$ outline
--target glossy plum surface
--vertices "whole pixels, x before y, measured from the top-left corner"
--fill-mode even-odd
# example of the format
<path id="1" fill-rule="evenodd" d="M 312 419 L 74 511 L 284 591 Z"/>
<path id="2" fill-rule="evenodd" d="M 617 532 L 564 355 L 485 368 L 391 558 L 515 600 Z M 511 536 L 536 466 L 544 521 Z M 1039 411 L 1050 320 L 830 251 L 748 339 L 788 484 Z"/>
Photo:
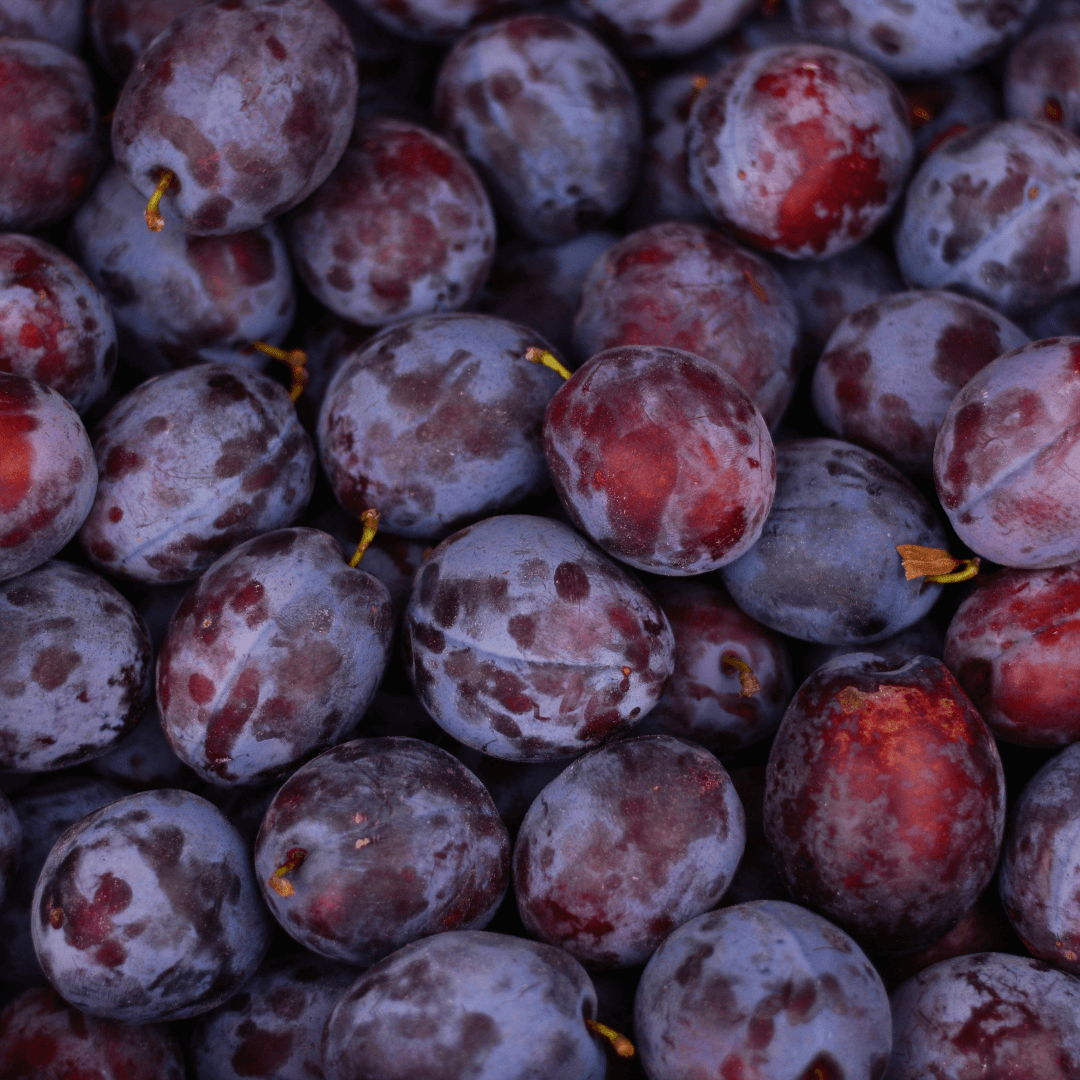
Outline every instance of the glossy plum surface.
<path id="1" fill-rule="evenodd" d="M 1080 246 L 1072 242 L 1080 223 L 1080 140 L 1065 130 L 1043 122 L 1012 120 L 981 125 L 945 141 L 927 158 L 908 186 L 902 218 L 896 232 L 896 254 L 902 273 L 910 285 L 925 288 L 953 288 L 1006 312 L 1017 312 L 1047 303 L 1080 284 Z"/>
<path id="2" fill-rule="evenodd" d="M 489 270 L 495 247 L 495 220 L 484 186 L 459 151 L 421 126 L 403 119 L 376 116 L 359 120 L 342 158 L 324 184 L 289 217 L 288 230 L 290 247 L 301 277 L 317 298 L 334 312 L 361 325 L 378 326 L 431 313 L 462 309 L 476 297 Z"/>
<path id="3" fill-rule="evenodd" d="M 314 952 L 361 967 L 374 963 L 411 941 L 452 930 L 482 928 L 490 921 L 506 890 L 510 871 L 510 845 L 507 831 L 483 785 L 455 758 L 436 746 L 410 738 L 364 738 L 330 749 L 294 773 L 275 795 L 262 824 L 255 849 L 256 874 L 273 915 L 292 937 Z M 278 869 L 298 859 L 296 869 L 277 875 Z"/>
<path id="4" fill-rule="evenodd" d="M 1005 566 L 1033 569 L 1062 566 L 1080 559 L 1080 377 L 1080 338 L 1043 339 L 1011 351 L 978 372 L 955 397 L 942 423 L 934 453 L 934 478 L 941 503 L 960 539 L 980 555 Z"/>
<path id="5" fill-rule="evenodd" d="M 577 759 L 541 792 L 524 819 L 514 850 L 514 890 L 523 923 L 530 934 L 565 950 L 590 967 L 631 967 L 645 962 L 673 929 L 716 906 L 735 873 L 746 839 L 742 806 L 723 766 L 706 749 L 663 734 L 619 740 Z"/>
<path id="6" fill-rule="evenodd" d="M 739 236 L 764 249 L 795 258 L 826 257 L 857 245 L 884 220 L 901 193 L 914 153 L 904 102 L 894 84 L 875 67 L 849 53 L 815 44 L 761 48 L 725 66 L 695 100 L 688 127 L 687 150 L 690 184 L 713 216 L 734 228 Z"/>
<path id="7" fill-rule="evenodd" d="M 775 427 L 790 400 L 797 373 L 798 314 L 782 279 L 766 261 L 730 241 L 720 231 L 690 222 L 666 222 L 631 233 L 596 260 L 586 278 L 574 327 L 574 350 L 582 362 L 603 350 L 626 345 L 655 345 L 687 350 L 716 364 L 735 379 L 755 403 L 770 428 Z"/>
<path id="8" fill-rule="evenodd" d="M 1080 1072 L 1080 981 L 1035 959 L 991 952 L 959 957 L 932 966 L 898 988 L 892 996 L 894 1044 L 888 1072 L 889 1080 L 924 1080 L 928 1073 L 946 1080 L 965 1080 L 972 1076 L 1002 1078 L 1023 1077 L 1027 1080 L 1070 1080 Z"/>
<path id="9" fill-rule="evenodd" d="M 87 432 L 74 408 L 56 391 L 22 375 L 0 372 L 0 461 L 4 462 L 0 478 L 0 580 L 10 579 L 38 567 L 60 551 L 76 533 L 91 510 L 98 484 L 98 472 Z"/>
<path id="10" fill-rule="evenodd" d="M 161 204 L 164 218 L 174 217 L 173 228 L 198 235 L 229 235 L 260 227 L 307 197 L 327 178 L 344 151 L 354 119 L 358 82 L 355 54 L 345 25 L 324 0 L 215 0 L 180 15 L 143 52 L 123 87 L 111 128 L 114 158 L 134 186 L 148 200 L 166 169 L 176 176 Z"/>
<path id="11" fill-rule="evenodd" d="M 152 375 L 200 363 L 241 363 L 262 366 L 266 357 L 241 355 L 239 351 L 258 339 L 280 346 L 293 321 L 295 294 L 287 250 L 279 227 L 271 225 L 225 237 L 192 236 L 175 227 L 155 234 L 147 229 L 144 214 L 146 200 L 114 166 L 103 175 L 73 220 L 72 239 L 75 253 L 114 311 L 121 357 L 141 374 Z"/>
<path id="12" fill-rule="evenodd" d="M 300 425 L 286 391 L 269 377 L 236 366 L 201 365 L 149 379 L 123 398 L 94 429 L 94 448 L 101 476 L 96 500 L 80 534 L 81 543 L 95 565 L 106 571 L 153 584 L 193 580 L 218 557 L 254 535 L 287 525 L 305 508 L 314 484 L 315 449 Z"/>
<path id="13" fill-rule="evenodd" d="M 722 568 L 723 581 L 739 607 L 758 622 L 795 638 L 826 644 L 861 644 L 889 637 L 908 627 L 930 611 L 942 587 L 919 578 L 908 582 L 896 547 L 898 543 L 944 548 L 946 535 L 933 510 L 911 483 L 881 458 L 851 444 L 829 439 L 799 439 L 777 443 L 777 487 L 773 506 L 757 544 L 746 555 Z"/>
<path id="14" fill-rule="evenodd" d="M 60 392 L 81 413 L 105 393 L 116 369 L 117 339 L 112 313 L 102 295 L 78 265 L 52 245 L 25 235 L 0 234 L 0 369 L 31 378 Z"/>
<path id="15" fill-rule="evenodd" d="M 643 973 L 635 998 L 635 1027 L 638 1049 L 649 1080 L 695 1080 L 699 1077 L 752 1077 L 764 1080 L 840 1080 L 851 1077 L 881 1080 L 888 1060 L 891 1028 L 888 999 L 879 976 L 855 941 L 820 916 L 783 901 L 758 901 L 704 914 L 675 930 L 654 955 Z"/>
<path id="16" fill-rule="evenodd" d="M 878 300 L 849 315 L 834 331 L 813 374 L 813 399 L 815 411 L 827 428 L 838 437 L 864 446 L 906 472 L 931 473 L 936 435 L 954 397 L 977 372 L 1003 353 L 1028 343 L 1027 335 L 1008 319 L 980 302 L 940 290 L 901 292 Z"/>
<path id="17" fill-rule="evenodd" d="M 444 60 L 437 81 L 434 110 L 440 126 L 477 167 L 497 207 L 524 236 L 545 243 L 563 242 L 611 217 L 629 198 L 636 176 L 642 144 L 641 119 L 632 83 L 613 55 L 587 31 L 566 20 L 548 14 L 526 14 L 478 28 L 459 39 Z"/>
<path id="18" fill-rule="evenodd" d="M 648 586 L 669 620 L 675 639 L 675 669 L 661 699 L 636 729 L 637 734 L 664 734 L 692 740 L 718 755 L 733 753 L 773 735 L 795 688 L 789 651 L 784 639 L 744 614 L 717 583 L 704 579 L 692 581 L 663 581 Z M 759 687 L 752 695 L 745 695 L 739 668 L 724 660 L 731 654 L 748 665 Z"/>
<path id="19" fill-rule="evenodd" d="M 151 693 L 151 649 L 147 629 L 128 601 L 98 574 L 56 559 L 35 570 L 0 585 L 0 767 L 32 772 L 63 768 L 89 760 L 112 749 L 139 722 Z"/>
<path id="20" fill-rule="evenodd" d="M 360 719 L 370 703 L 387 664 L 393 623 L 390 597 L 384 586 L 363 569 L 348 567 L 334 538 L 314 529 L 284 529 L 258 536 L 227 553 L 210 567 L 186 595 L 171 622 L 157 665 L 157 697 L 164 732 L 180 758 L 208 782 L 223 785 L 255 785 L 280 779 L 302 761 L 341 739 Z"/>
<path id="21" fill-rule="evenodd" d="M 1005 823 L 1005 787 L 1000 757 L 987 727 L 942 662 L 922 656 L 897 666 L 862 652 L 835 659 L 811 674 L 790 705 L 770 752 L 765 799 L 765 831 L 781 877 L 795 899 L 833 920 L 873 952 L 889 954 L 931 943 L 956 925 L 989 881 L 995 869 Z"/>
<path id="22" fill-rule="evenodd" d="M 506 515 L 464 529 L 437 546 L 419 573 L 405 618 L 406 665 L 420 700 L 437 722 L 455 738 L 492 756 L 516 760 L 548 760 L 577 755 L 629 730 L 657 701 L 674 666 L 674 639 L 662 610 L 634 579 L 565 524 L 525 515 Z"/>
<path id="23" fill-rule="evenodd" d="M 973 592 L 960 606 L 947 629 L 944 659 L 995 735 L 1005 742 L 1031 746 L 1058 747 L 1080 740 L 1080 565 L 1075 564 L 1047 570 L 1006 570 L 980 577 Z"/>
<path id="24" fill-rule="evenodd" d="M 215 807 L 196 795 L 175 789 L 134 794 L 92 813 L 62 835 L 46 861 L 34 893 L 32 923 L 35 951 L 51 984 L 68 1002 L 93 1014 L 129 1024 L 181 1019 L 211 1010 L 234 994 L 258 967 L 270 943 L 271 924 L 259 895 L 242 838 Z"/>
<path id="25" fill-rule="evenodd" d="M 561 381 L 556 373 L 525 359 L 528 348 L 548 348 L 542 338 L 526 328 L 493 317 L 471 314 L 430 315 L 386 330 L 342 360 L 324 398 L 317 431 L 321 459 L 339 503 L 356 518 L 371 506 L 380 513 L 380 528 L 392 534 L 423 539 L 445 535 L 465 521 L 511 507 L 527 496 L 544 491 L 550 483 L 540 441 L 544 410 Z"/>
<path id="26" fill-rule="evenodd" d="M 596 1017 L 596 994 L 585 970 L 567 953 L 548 945 L 499 934 L 472 931 L 441 934 L 406 946 L 369 970 L 342 997 L 329 1017 L 324 1035 L 323 1059 L 327 1080 L 405 1080 L 420 1076 L 468 1077 L 473 1080 L 602 1080 L 605 1075 L 605 1057 L 599 1041 L 589 1033 L 583 1021 Z"/>

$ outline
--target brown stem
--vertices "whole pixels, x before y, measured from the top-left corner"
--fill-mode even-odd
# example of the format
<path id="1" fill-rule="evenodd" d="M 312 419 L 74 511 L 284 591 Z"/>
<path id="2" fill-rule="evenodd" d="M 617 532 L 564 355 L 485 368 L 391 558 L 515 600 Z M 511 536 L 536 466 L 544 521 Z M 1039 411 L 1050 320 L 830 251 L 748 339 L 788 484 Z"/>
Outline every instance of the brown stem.
<path id="1" fill-rule="evenodd" d="M 362 514 L 360 520 L 363 526 L 361 539 L 349 563 L 350 568 L 356 568 L 376 534 L 379 526 L 379 513 L 373 509 L 367 509 Z"/>
<path id="2" fill-rule="evenodd" d="M 268 886 L 284 899 L 295 895 L 295 890 L 291 882 L 285 880 L 285 875 L 299 868 L 305 860 L 308 853 L 306 849 L 295 848 L 289 850 L 286 854 L 286 861 L 276 869 L 268 880 Z"/>
<path id="3" fill-rule="evenodd" d="M 917 545 L 897 545 L 896 549 L 901 557 L 907 580 L 913 580 L 921 577 L 930 582 L 939 583 L 955 583 L 971 579 L 977 575 L 981 560 L 977 557 L 960 561 L 944 550 Z"/>
<path id="4" fill-rule="evenodd" d="M 292 383 L 290 389 L 290 399 L 295 403 L 301 395 L 308 379 L 308 373 L 305 366 L 307 359 L 305 351 L 301 349 L 285 350 L 259 340 L 252 343 L 253 348 L 272 358 L 288 364 L 292 374 Z"/>
<path id="5" fill-rule="evenodd" d="M 606 1025 L 594 1020 L 586 1019 L 585 1024 L 589 1031 L 608 1041 L 618 1056 L 624 1058 L 632 1058 L 635 1053 L 635 1048 L 628 1038 Z"/>
<path id="6" fill-rule="evenodd" d="M 164 220 L 158 208 L 163 195 L 175 178 L 175 174 L 169 170 L 165 170 L 160 179 L 158 184 L 147 205 L 145 212 L 145 216 L 148 228 L 152 231 L 157 232 L 163 231 Z"/>
<path id="7" fill-rule="evenodd" d="M 732 652 L 724 653 L 721 659 L 722 664 L 728 665 L 736 669 L 739 673 L 739 678 L 742 689 L 740 696 L 749 698 L 760 691 L 760 684 L 749 665 Z"/>

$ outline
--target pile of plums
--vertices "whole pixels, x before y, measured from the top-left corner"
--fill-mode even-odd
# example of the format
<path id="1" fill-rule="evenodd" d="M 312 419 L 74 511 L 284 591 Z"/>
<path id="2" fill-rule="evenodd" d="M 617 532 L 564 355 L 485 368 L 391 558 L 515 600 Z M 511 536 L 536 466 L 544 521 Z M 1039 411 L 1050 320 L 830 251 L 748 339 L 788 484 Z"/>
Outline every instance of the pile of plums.
<path id="1" fill-rule="evenodd" d="M 0 819 L 0 1080 L 1080 1080 L 1080 1 L 659 0 L 0 0 Z"/>

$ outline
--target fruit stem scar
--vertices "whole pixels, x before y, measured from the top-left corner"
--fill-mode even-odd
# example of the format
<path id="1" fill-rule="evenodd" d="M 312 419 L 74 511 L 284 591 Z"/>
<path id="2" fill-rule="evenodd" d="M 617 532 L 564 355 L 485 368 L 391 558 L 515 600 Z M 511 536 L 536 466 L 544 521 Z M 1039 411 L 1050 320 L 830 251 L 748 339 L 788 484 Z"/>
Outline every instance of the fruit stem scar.
<path id="1" fill-rule="evenodd" d="M 966 581 L 977 575 L 981 561 L 978 557 L 962 560 L 956 559 L 945 550 L 915 545 L 897 545 L 896 549 L 901 557 L 907 581 L 922 577 L 930 582 L 946 584 Z"/>
<path id="2" fill-rule="evenodd" d="M 162 197 L 167 189 L 175 178 L 175 174 L 169 170 L 165 170 L 161 177 L 155 190 L 150 198 L 145 211 L 145 215 L 148 228 L 155 233 L 163 230 L 164 220 L 158 208 Z"/>
<path id="3" fill-rule="evenodd" d="M 289 850 L 286 854 L 286 861 L 276 869 L 268 880 L 268 884 L 281 898 L 287 898 L 295 895 L 295 890 L 291 882 L 285 880 L 285 875 L 299 868 L 305 860 L 308 853 L 306 849 L 295 848 Z"/>
<path id="4" fill-rule="evenodd" d="M 288 364 L 292 374 L 292 382 L 289 393 L 291 400 L 295 403 L 301 395 L 308 379 L 308 373 L 305 366 L 307 359 L 306 352 L 301 349 L 285 350 L 260 340 L 252 342 L 253 348 L 272 358 Z"/>
<path id="5" fill-rule="evenodd" d="M 379 526 L 379 513 L 372 508 L 364 511 L 360 518 L 363 528 L 361 539 L 349 563 L 350 568 L 356 568 L 376 534 Z"/>
<path id="6" fill-rule="evenodd" d="M 708 76 L 701 74 L 697 74 L 691 80 L 691 85 L 692 89 L 689 101 L 691 107 L 697 98 L 704 90 L 708 83 Z"/>
<path id="7" fill-rule="evenodd" d="M 541 364 L 560 375 L 567 380 L 571 378 L 571 373 L 551 352 L 537 347 L 528 347 L 525 357 L 529 362 Z"/>
<path id="8" fill-rule="evenodd" d="M 749 665 L 731 651 L 722 655 L 721 664 L 735 668 L 739 673 L 739 678 L 742 689 L 740 695 L 742 697 L 750 697 L 760 691 L 760 684 Z"/>
<path id="9" fill-rule="evenodd" d="M 624 1058 L 630 1058 L 634 1056 L 635 1050 L 633 1045 L 628 1038 L 608 1026 L 593 1020 L 585 1019 L 585 1025 L 589 1031 L 608 1041 L 618 1056 Z"/>
<path id="10" fill-rule="evenodd" d="M 63 910 L 59 907 L 55 907 L 50 910 L 49 917 L 50 925 L 55 929 L 59 929 L 63 926 L 65 919 Z"/>

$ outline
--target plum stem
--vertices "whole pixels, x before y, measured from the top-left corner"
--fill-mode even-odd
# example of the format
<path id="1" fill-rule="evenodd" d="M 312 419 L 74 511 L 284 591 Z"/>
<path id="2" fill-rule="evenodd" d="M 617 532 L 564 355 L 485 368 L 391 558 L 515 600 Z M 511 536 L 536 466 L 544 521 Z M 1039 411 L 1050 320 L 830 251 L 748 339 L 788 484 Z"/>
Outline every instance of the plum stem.
<path id="1" fill-rule="evenodd" d="M 944 584 L 961 582 L 973 578 L 977 575 L 981 561 L 978 557 L 963 560 L 957 559 L 944 550 L 917 545 L 897 545 L 896 549 L 901 557 L 907 580 L 913 580 L 921 577 L 930 582 Z"/>
<path id="2" fill-rule="evenodd" d="M 526 351 L 526 360 L 533 363 L 538 363 L 557 373 L 567 380 L 571 378 L 571 373 L 550 351 L 535 347 L 529 347 Z"/>
<path id="3" fill-rule="evenodd" d="M 635 1052 L 634 1046 L 628 1038 L 606 1025 L 594 1020 L 586 1019 L 585 1025 L 589 1031 L 608 1041 L 618 1056 L 624 1058 L 630 1058 L 634 1056 Z"/>
<path id="4" fill-rule="evenodd" d="M 361 539 L 349 563 L 350 568 L 356 568 L 377 533 L 380 519 L 378 512 L 374 509 L 368 509 L 363 512 L 360 518 L 363 528 Z"/>
<path id="5" fill-rule="evenodd" d="M 722 654 L 721 663 L 735 668 L 739 673 L 739 678 L 742 689 L 740 696 L 749 698 L 760 691 L 760 684 L 749 665 L 732 652 Z"/>
<path id="6" fill-rule="evenodd" d="M 289 365 L 292 375 L 292 382 L 289 393 L 291 400 L 295 403 L 301 395 L 308 379 L 308 373 L 305 366 L 307 361 L 306 351 L 299 349 L 285 350 L 260 340 L 252 342 L 252 347 L 266 355 Z"/>
<path id="7" fill-rule="evenodd" d="M 175 178 L 175 174 L 169 170 L 165 170 L 154 192 L 150 198 L 145 211 L 145 216 L 148 228 L 154 232 L 162 231 L 164 224 L 164 219 L 159 210 L 159 204 L 165 192 Z"/>
<path id="8" fill-rule="evenodd" d="M 305 860 L 308 853 L 306 849 L 295 848 L 289 850 L 286 854 L 286 861 L 276 869 L 268 880 L 268 884 L 280 897 L 287 898 L 295 895 L 295 890 L 291 882 L 285 880 L 285 875 L 299 868 Z"/>
<path id="9" fill-rule="evenodd" d="M 694 75 L 691 81 L 691 94 L 688 105 L 692 106 L 698 97 L 704 90 L 708 83 L 708 76 L 702 74 Z"/>

